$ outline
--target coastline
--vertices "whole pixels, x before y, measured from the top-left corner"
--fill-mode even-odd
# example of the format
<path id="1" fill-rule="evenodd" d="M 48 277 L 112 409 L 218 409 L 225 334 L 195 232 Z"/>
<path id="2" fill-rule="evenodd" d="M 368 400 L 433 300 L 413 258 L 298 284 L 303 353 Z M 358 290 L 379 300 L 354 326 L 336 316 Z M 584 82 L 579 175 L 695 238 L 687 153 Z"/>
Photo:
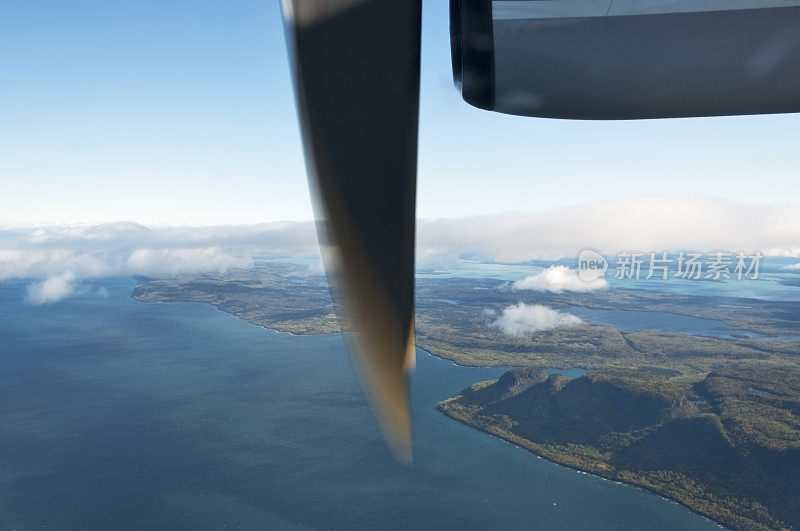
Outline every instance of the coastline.
<path id="1" fill-rule="evenodd" d="M 557 465 L 582 473 L 595 476 L 605 480 L 612 481 L 637 488 L 659 496 L 666 500 L 677 504 L 689 511 L 702 517 L 724 529 L 734 529 L 737 527 L 731 527 L 731 523 L 719 520 L 682 500 L 672 496 L 648 485 L 606 473 L 599 469 L 593 470 L 588 470 L 554 457 L 539 445 L 510 432 L 501 429 L 495 426 L 487 425 L 474 421 L 470 416 L 452 408 L 452 404 L 461 395 L 456 395 L 437 404 L 437 409 L 446 416 L 465 425 L 501 439 L 527 451 L 540 458 Z M 748 519 L 749 529 L 773 529 Z"/>
<path id="2" fill-rule="evenodd" d="M 787 527 L 767 514 L 767 518 L 761 519 L 761 508 L 752 517 L 738 514 L 728 500 L 724 499 L 718 504 L 702 484 L 690 484 L 686 490 L 675 489 L 673 484 L 658 475 L 639 475 L 628 470 L 616 470 L 606 465 L 601 461 L 587 463 L 579 448 L 570 456 L 570 447 L 563 451 L 554 451 L 517 435 L 498 426 L 492 426 L 491 421 L 470 415 L 469 411 L 456 412 L 449 404 L 458 400 L 460 393 L 439 402 L 437 410 L 465 425 L 495 436 L 502 440 L 523 448 L 535 455 L 552 463 L 586 474 L 591 474 L 606 480 L 636 487 L 669 501 L 720 526 L 739 529 L 769 529 Z M 301 336 L 342 334 L 337 325 L 328 319 L 315 326 L 312 322 L 300 327 L 286 326 L 280 315 L 277 322 L 271 321 L 272 314 L 264 313 L 264 318 L 259 318 L 259 313 L 251 311 L 239 313 L 236 307 L 225 309 L 223 301 L 189 297 L 163 298 L 157 293 L 139 293 L 135 290 L 130 296 L 138 302 L 153 303 L 178 302 L 204 302 L 223 312 L 256 326 L 279 333 Z M 424 340 L 416 342 L 418 349 L 436 358 L 448 361 L 457 367 L 511 369 L 520 365 L 505 363 L 493 363 L 495 359 L 488 359 L 481 363 L 470 363 L 470 356 L 459 356 L 445 348 L 443 354 L 436 348 L 430 348 Z M 735 345 L 736 339 L 707 338 Z M 590 370 L 599 369 L 590 362 L 582 366 Z M 545 364 L 552 367 L 559 367 L 559 364 Z M 142 283 L 137 279 L 137 289 Z M 770 527 L 770 521 L 776 522 Z"/>
<path id="3" fill-rule="evenodd" d="M 587 474 L 593 475 L 603 479 L 642 489 L 679 505 L 685 509 L 704 518 L 718 525 L 724 529 L 729 529 L 725 524 L 673 497 L 645 485 L 629 481 L 610 475 L 606 475 L 598 470 L 586 470 L 554 458 L 529 441 L 513 434 L 496 428 L 481 425 L 472 421 L 468 416 L 459 414 L 453 410 L 443 406 L 452 402 L 457 397 L 450 397 L 437 404 L 436 408 L 444 415 L 469 427 L 499 438 L 523 449 L 538 457 L 554 464 Z M 151 301 L 136 297 L 133 293 L 131 297 L 138 302 L 150 304 L 165 304 L 177 302 L 185 302 L 190 303 L 203 302 L 227 314 L 256 326 L 279 333 L 286 333 L 292 336 L 308 336 L 342 334 L 339 332 L 309 332 L 297 333 L 253 321 L 221 308 L 212 302 L 202 301 Z M 463 364 L 449 358 L 441 356 L 430 350 L 417 345 L 418 349 L 434 357 L 451 362 L 456 366 L 478 368 L 485 366 L 479 365 Z M 513 366 L 505 366 L 509 368 Z"/>
<path id="4" fill-rule="evenodd" d="M 279 324 L 271 324 L 269 325 L 252 320 L 225 309 L 210 301 L 196 300 L 150 300 L 137 296 L 134 290 L 130 297 L 137 302 L 148 304 L 196 303 L 207 304 L 226 314 L 258 327 L 278 333 L 284 333 L 293 336 L 316 336 L 342 334 L 342 331 L 299 332 L 290 330 L 285 328 L 281 328 Z"/>

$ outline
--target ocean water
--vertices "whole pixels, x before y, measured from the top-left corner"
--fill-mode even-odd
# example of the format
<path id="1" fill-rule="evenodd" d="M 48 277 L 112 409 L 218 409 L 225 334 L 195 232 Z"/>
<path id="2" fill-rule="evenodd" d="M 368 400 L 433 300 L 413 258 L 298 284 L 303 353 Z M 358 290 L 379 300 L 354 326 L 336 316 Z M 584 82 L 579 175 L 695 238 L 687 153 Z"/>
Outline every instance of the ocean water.
<path id="1" fill-rule="evenodd" d="M 719 526 L 651 493 L 555 465 L 515 446 L 451 420 L 435 409 L 436 403 L 476 381 L 500 376 L 502 369 L 463 368 L 420 351 L 411 389 L 416 462 L 408 468 L 394 463 L 384 445 L 357 387 L 340 335 L 294 336 L 257 327 L 201 303 L 147 304 L 131 300 L 132 279 L 114 279 L 85 285 L 82 295 L 46 307 L 26 304 L 24 283 L 0 283 L 0 529 L 171 528 L 362 528 L 711 529 Z"/>

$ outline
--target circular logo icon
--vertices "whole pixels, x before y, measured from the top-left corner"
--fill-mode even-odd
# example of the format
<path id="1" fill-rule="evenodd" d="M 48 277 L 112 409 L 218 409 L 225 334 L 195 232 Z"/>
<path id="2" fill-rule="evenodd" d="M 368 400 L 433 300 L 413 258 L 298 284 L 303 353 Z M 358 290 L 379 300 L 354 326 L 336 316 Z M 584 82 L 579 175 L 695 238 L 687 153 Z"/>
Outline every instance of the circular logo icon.
<path id="1" fill-rule="evenodd" d="M 579 254 L 577 268 L 578 274 L 580 279 L 586 282 L 591 282 L 603 277 L 608 269 L 608 263 L 604 256 L 599 252 L 593 249 L 584 249 Z"/>

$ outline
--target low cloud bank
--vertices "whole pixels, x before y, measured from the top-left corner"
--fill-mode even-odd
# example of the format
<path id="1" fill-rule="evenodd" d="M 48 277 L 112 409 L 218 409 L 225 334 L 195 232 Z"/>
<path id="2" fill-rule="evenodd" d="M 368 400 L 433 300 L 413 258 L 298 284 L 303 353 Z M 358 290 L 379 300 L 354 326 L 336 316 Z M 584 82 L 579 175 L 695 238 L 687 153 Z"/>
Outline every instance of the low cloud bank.
<path id="1" fill-rule="evenodd" d="M 58 301 L 74 293 L 79 286 L 81 279 L 111 276 L 173 274 L 196 272 L 223 272 L 231 268 L 250 267 L 257 256 L 313 255 L 318 251 L 313 222 L 301 223 L 278 223 L 250 226 L 194 228 L 149 228 L 132 223 L 122 223 L 85 227 L 58 227 L 0 230 L 0 281 L 16 278 L 28 278 L 36 280 L 28 287 L 28 300 L 33 304 L 45 304 Z"/>
<path id="2" fill-rule="evenodd" d="M 607 288 L 608 282 L 603 278 L 599 278 L 588 282 L 583 280 L 578 276 L 577 271 L 566 266 L 552 266 L 537 274 L 529 276 L 512 284 L 512 289 L 519 290 L 524 290 L 547 291 L 557 293 L 561 293 L 565 291 L 578 292 L 587 292 Z"/>
<path id="3" fill-rule="evenodd" d="M 568 313 L 563 313 L 543 305 L 529 305 L 520 303 L 506 307 L 496 319 L 488 325 L 492 328 L 497 328 L 507 335 L 517 337 L 551 329 L 580 325 L 583 321 L 578 317 Z"/>
<path id="4" fill-rule="evenodd" d="M 623 250 L 666 251 L 683 249 L 761 252 L 768 256 L 800 256 L 800 206 L 756 206 L 716 199 L 677 197 L 646 197 L 609 200 L 588 205 L 493 216 L 419 221 L 418 228 L 417 267 L 445 266 L 463 256 L 486 261 L 514 263 L 577 257 L 579 250 L 590 247 L 612 255 Z M 258 256 L 310 256 L 319 254 L 313 221 L 239 226 L 149 228 L 133 223 L 118 223 L 86 227 L 0 228 L 0 281 L 15 278 L 29 278 L 37 282 L 28 290 L 31 302 L 50 303 L 71 293 L 82 279 L 105 276 L 216 271 L 249 266 Z M 599 283 L 584 285 L 566 268 L 554 268 L 516 283 L 516 289 L 579 291 L 604 287 Z"/>
<path id="5" fill-rule="evenodd" d="M 633 197 L 601 201 L 587 205 L 549 209 L 533 212 L 480 217 L 421 221 L 419 227 L 419 261 L 423 264 L 444 263 L 466 254 L 482 259 L 513 263 L 537 260 L 551 260 L 576 257 L 583 248 L 594 248 L 604 253 L 615 254 L 623 250 L 664 251 L 691 249 L 706 251 L 721 249 L 746 252 L 760 251 L 768 256 L 800 256 L 800 205 L 780 206 L 754 205 L 719 199 L 699 197 Z"/>

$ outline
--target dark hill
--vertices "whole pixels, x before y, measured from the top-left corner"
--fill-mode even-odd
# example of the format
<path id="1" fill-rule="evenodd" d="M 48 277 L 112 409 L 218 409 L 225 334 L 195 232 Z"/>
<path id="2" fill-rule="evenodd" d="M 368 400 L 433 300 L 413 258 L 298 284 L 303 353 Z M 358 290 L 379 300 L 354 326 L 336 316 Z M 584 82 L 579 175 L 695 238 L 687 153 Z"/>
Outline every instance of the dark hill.
<path id="1" fill-rule="evenodd" d="M 776 369 L 751 365 L 715 370 L 698 383 L 640 371 L 609 370 L 571 379 L 555 374 L 544 380 L 542 373 L 531 369 L 510 371 L 496 382 L 477 384 L 439 405 L 442 410 L 457 419 L 510 440 L 554 461 L 645 487 L 672 498 L 731 527 L 745 529 L 800 527 L 800 424 L 797 413 L 800 386 Z"/>

